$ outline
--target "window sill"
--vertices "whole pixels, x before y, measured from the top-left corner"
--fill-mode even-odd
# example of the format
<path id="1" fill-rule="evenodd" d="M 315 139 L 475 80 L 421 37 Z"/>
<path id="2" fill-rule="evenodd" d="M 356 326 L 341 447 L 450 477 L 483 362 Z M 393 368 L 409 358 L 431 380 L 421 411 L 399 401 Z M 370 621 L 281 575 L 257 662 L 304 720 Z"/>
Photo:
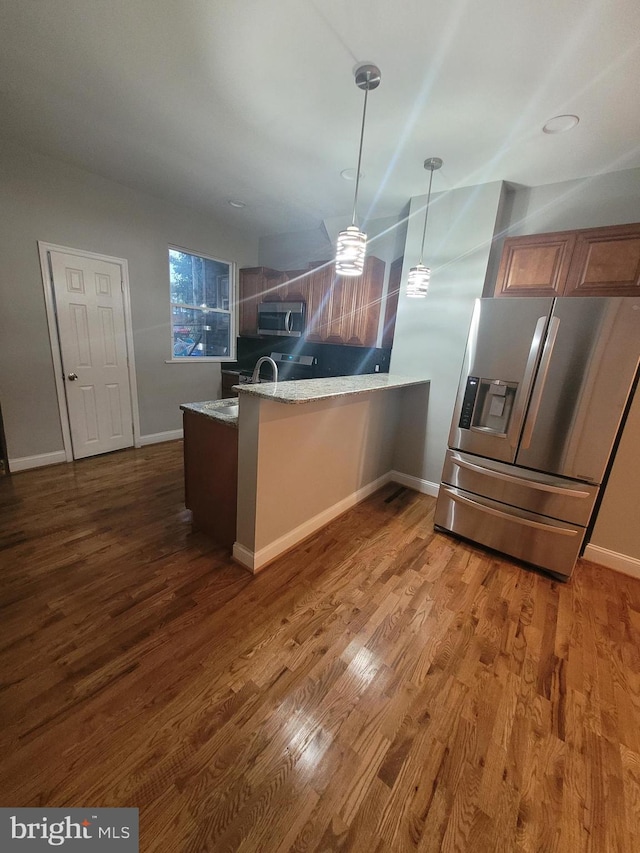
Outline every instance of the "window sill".
<path id="1" fill-rule="evenodd" d="M 210 364 L 213 363 L 217 364 L 234 361 L 234 356 L 230 355 L 225 356 L 213 357 L 190 357 L 170 359 L 165 360 L 164 364 L 183 364 L 206 363 Z"/>

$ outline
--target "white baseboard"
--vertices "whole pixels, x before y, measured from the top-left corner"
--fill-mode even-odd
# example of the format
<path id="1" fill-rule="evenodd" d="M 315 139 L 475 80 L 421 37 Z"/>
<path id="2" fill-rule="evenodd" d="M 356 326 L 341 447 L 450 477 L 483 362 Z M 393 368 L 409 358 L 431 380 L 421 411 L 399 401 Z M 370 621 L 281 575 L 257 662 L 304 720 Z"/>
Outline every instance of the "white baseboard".
<path id="1" fill-rule="evenodd" d="M 254 561 L 254 552 L 237 542 L 233 543 L 232 555 L 234 559 L 255 574 Z"/>
<path id="2" fill-rule="evenodd" d="M 64 450 L 37 455 L 9 459 L 9 469 L 13 473 L 30 469 L 40 467 L 63 463 L 67 461 L 65 451 Z"/>
<path id="3" fill-rule="evenodd" d="M 439 490 L 439 484 L 435 483 L 410 475 L 399 472 L 394 470 L 390 472 L 389 479 L 394 482 L 433 497 L 437 497 Z"/>
<path id="4" fill-rule="evenodd" d="M 590 544 L 586 546 L 583 556 L 585 559 L 595 562 L 619 572 L 636 578 L 640 578 L 640 560 L 629 556 L 625 555 L 597 546 Z"/>
<path id="5" fill-rule="evenodd" d="M 170 441 L 178 440 L 183 438 L 183 429 L 179 429 L 153 434 L 144 435 L 140 436 L 140 446 L 143 446 Z"/>
<path id="6" fill-rule="evenodd" d="M 353 493 L 327 509 L 316 515 L 263 548 L 255 552 L 235 541 L 233 548 L 233 557 L 239 562 L 255 574 L 269 563 L 324 526 L 378 490 L 391 480 L 391 475 L 387 473 Z"/>

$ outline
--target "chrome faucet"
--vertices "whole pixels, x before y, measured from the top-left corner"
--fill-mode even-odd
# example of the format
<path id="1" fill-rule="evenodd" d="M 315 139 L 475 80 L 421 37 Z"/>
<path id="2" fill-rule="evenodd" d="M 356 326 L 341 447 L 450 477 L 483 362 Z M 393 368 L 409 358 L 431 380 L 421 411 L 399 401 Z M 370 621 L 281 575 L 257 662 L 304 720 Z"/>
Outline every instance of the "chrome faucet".
<path id="1" fill-rule="evenodd" d="M 271 365 L 273 374 L 273 382 L 277 384 L 278 378 L 278 368 L 276 363 L 270 356 L 264 356 L 259 358 L 254 368 L 251 379 L 251 383 L 255 383 L 259 382 L 260 367 L 263 363 L 267 362 Z"/>

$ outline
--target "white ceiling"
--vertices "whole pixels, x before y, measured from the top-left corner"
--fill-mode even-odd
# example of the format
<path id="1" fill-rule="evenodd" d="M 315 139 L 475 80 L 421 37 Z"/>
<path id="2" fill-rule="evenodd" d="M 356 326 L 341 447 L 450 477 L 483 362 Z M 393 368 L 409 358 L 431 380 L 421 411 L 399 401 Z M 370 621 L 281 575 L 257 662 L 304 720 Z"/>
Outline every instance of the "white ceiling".
<path id="1" fill-rule="evenodd" d="M 397 215 L 412 195 L 425 193 L 429 178 L 422 165 L 425 157 L 442 156 L 445 166 L 434 175 L 434 191 L 501 179 L 530 186 L 640 166 L 640 2 L 634 0 L 286 0 L 2 0 L 0 7 L 0 136 L 154 194 L 219 216 L 258 235 L 317 227 L 327 217 L 350 216 L 354 186 L 340 177 L 340 171 L 356 165 L 364 93 L 353 82 L 354 67 L 372 61 L 382 69 L 382 84 L 369 95 L 359 210 L 361 218 Z M 549 136 L 540 131 L 546 120 L 563 112 L 580 115 L 580 124 L 570 133 Z M 243 211 L 229 207 L 229 198 L 246 202 Z"/>

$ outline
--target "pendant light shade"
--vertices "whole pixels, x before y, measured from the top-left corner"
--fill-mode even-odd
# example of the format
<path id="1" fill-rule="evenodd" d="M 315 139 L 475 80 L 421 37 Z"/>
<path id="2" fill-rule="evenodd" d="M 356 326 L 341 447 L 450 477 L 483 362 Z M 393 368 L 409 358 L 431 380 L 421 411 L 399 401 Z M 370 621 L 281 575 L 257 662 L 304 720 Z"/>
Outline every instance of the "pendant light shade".
<path id="1" fill-rule="evenodd" d="M 348 276 L 359 276 L 363 271 L 367 239 L 367 235 L 354 225 L 353 225 L 338 234 L 336 250 L 336 271 L 339 275 Z"/>
<path id="2" fill-rule="evenodd" d="M 407 282 L 407 297 L 414 298 L 423 298 L 427 295 L 431 272 L 430 268 L 426 267 L 423 262 L 423 257 L 430 200 L 433 174 L 433 171 L 440 169 L 443 163 L 442 159 L 434 157 L 424 161 L 424 168 L 430 171 L 430 175 L 428 192 L 419 263 L 410 269 Z"/>
<path id="3" fill-rule="evenodd" d="M 367 238 L 366 234 L 356 226 L 356 212 L 365 124 L 368 92 L 378 87 L 381 80 L 380 70 L 375 65 L 365 64 L 355 69 L 355 81 L 357 86 L 365 92 L 356 178 L 352 218 L 351 225 L 339 233 L 337 238 L 335 267 L 337 275 L 348 276 L 358 276 L 363 272 Z"/>

